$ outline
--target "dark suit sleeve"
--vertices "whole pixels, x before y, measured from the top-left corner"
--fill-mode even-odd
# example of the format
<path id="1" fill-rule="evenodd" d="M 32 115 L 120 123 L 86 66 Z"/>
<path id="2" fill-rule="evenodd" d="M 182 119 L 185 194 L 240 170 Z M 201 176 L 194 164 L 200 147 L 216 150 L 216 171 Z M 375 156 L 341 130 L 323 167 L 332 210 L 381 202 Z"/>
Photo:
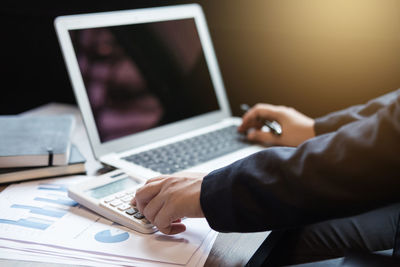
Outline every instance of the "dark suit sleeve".
<path id="1" fill-rule="evenodd" d="M 398 95 L 391 104 L 380 108 L 376 113 L 343 126 L 336 131 L 320 135 L 303 143 L 298 148 L 282 147 L 271 147 L 213 172 L 205 177 L 202 184 L 200 202 L 206 218 L 212 228 L 221 232 L 234 231 L 242 232 L 260 231 L 298 226 L 328 219 L 352 215 L 391 203 L 400 201 L 400 98 Z"/>
<path id="2" fill-rule="evenodd" d="M 330 113 L 325 116 L 315 119 L 315 124 L 314 128 L 317 136 L 318 135 L 334 131 L 335 131 L 344 125 L 349 123 L 369 117 L 375 114 L 380 109 L 389 105 L 395 101 L 397 96 L 400 92 L 400 89 L 383 95 L 377 98 L 371 100 L 365 104 L 360 105 L 352 106 L 346 109 Z"/>

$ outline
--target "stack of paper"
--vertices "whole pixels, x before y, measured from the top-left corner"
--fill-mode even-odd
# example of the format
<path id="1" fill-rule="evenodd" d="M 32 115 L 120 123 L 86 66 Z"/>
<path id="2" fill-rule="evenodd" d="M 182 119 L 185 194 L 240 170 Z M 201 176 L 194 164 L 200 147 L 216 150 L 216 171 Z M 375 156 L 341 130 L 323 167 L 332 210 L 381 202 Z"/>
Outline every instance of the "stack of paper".
<path id="1" fill-rule="evenodd" d="M 203 266 L 216 237 L 216 232 L 210 229 L 205 219 L 185 219 L 187 230 L 183 233 L 173 236 L 168 236 L 158 232 L 150 235 L 139 233 L 114 223 L 86 209 L 67 197 L 67 188 L 69 184 L 81 181 L 88 178 L 84 176 L 78 176 L 71 178 L 51 179 L 11 185 L 0 194 L 0 254 L 0 258 L 71 264 L 80 264 L 92 266 Z"/>

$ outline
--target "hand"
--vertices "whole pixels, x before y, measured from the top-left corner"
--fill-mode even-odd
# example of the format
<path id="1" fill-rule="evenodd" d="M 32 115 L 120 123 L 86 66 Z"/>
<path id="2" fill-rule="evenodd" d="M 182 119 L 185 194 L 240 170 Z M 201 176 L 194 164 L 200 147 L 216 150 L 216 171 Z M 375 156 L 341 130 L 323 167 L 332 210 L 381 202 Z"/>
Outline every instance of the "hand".
<path id="1" fill-rule="evenodd" d="M 163 233 L 168 234 L 177 234 L 186 230 L 185 224 L 181 223 L 181 218 L 186 217 L 204 217 L 200 204 L 200 193 L 202 180 L 205 174 L 197 173 L 180 173 L 169 176 L 162 176 L 150 179 L 146 183 L 143 187 L 137 190 L 135 197 L 132 201 L 131 204 L 137 207 L 144 216 Z"/>
<path id="2" fill-rule="evenodd" d="M 238 129 L 238 131 L 243 133 L 247 132 L 247 136 L 248 140 L 271 145 L 292 146 L 296 146 L 311 138 L 315 137 L 314 126 L 314 121 L 312 118 L 308 117 L 292 108 L 283 106 L 278 106 L 267 104 L 257 104 L 244 114 L 242 122 Z M 263 120 L 277 121 L 282 126 L 282 135 L 277 136 L 267 131 L 262 131 L 263 124 Z"/>

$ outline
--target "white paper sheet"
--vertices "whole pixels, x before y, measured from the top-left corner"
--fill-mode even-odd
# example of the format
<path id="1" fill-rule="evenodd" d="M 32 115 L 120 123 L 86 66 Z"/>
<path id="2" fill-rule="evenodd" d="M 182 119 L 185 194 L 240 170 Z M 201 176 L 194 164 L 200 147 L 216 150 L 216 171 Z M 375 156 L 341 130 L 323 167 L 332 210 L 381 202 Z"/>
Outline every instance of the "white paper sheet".
<path id="1" fill-rule="evenodd" d="M 14 260 L 19 260 L 56 263 L 71 264 L 77 264 L 91 266 L 103 266 L 104 264 L 107 266 L 145 266 L 152 267 L 154 266 L 161 267 L 183 266 L 181 265 L 171 264 L 142 260 L 130 260 L 122 259 L 117 256 L 108 256 L 94 255 L 79 251 L 71 251 L 49 247 L 45 245 L 25 243 L 17 241 L 1 240 L 4 247 L 0 247 L 0 258 Z M 192 257 L 186 266 L 193 267 L 203 266 L 212 248 L 212 246 L 217 236 L 217 232 L 211 231 L 208 235 L 205 241 Z"/>
<path id="2" fill-rule="evenodd" d="M 159 232 L 150 235 L 142 234 L 111 222 L 79 205 L 67 197 L 66 188 L 69 184 L 74 183 L 87 178 L 78 176 L 72 178 L 52 179 L 29 182 L 10 186 L 0 194 L 0 238 L 0 246 L 7 247 L 7 239 L 12 240 L 26 241 L 32 246 L 38 243 L 59 251 L 52 255 L 61 255 L 60 250 L 69 255 L 79 256 L 78 253 L 85 253 L 100 262 L 104 259 L 118 257 L 121 262 L 146 261 L 154 263 L 187 265 L 202 245 L 203 251 L 208 244 L 203 242 L 210 236 L 215 236 L 204 219 L 186 219 L 187 232 L 173 236 L 166 236 Z M 25 247 L 25 253 L 32 252 L 32 248 Z M 19 253 L 14 247 L 15 253 Z"/>

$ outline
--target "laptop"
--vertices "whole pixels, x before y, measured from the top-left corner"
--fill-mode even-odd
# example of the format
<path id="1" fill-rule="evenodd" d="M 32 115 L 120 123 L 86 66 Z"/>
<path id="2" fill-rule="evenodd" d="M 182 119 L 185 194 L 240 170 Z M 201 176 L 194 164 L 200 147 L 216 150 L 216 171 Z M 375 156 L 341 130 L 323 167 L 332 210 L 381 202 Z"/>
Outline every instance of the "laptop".
<path id="1" fill-rule="evenodd" d="M 128 173 L 139 178 L 146 179 L 163 174 L 169 174 L 183 171 L 200 172 L 209 172 L 263 149 L 264 147 L 246 142 L 245 138 L 236 131 L 242 119 L 232 117 L 224 86 L 203 11 L 198 4 L 182 5 L 76 15 L 60 16 L 55 19 L 55 27 L 69 75 L 95 157 L 103 163 L 123 170 Z"/>

